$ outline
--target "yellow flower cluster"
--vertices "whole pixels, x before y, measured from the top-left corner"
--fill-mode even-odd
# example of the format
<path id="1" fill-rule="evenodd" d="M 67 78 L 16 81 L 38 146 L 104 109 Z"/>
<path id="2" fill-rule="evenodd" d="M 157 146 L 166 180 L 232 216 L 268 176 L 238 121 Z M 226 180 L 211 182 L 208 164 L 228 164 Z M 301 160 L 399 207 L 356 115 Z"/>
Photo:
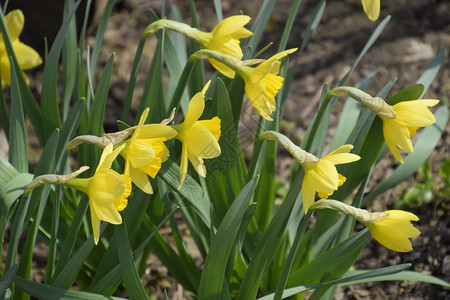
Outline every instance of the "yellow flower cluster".
<path id="1" fill-rule="evenodd" d="M 209 120 L 199 120 L 204 110 L 204 95 L 210 84 L 208 81 L 203 90 L 194 95 L 191 101 L 183 123 L 174 125 L 158 124 L 144 124 L 149 112 L 148 108 L 144 110 L 137 126 L 118 133 L 108 134 L 106 140 L 110 141 L 104 148 L 97 169 L 91 178 L 75 178 L 83 171 L 89 168 L 85 167 L 71 175 L 48 175 L 35 178 L 27 189 L 27 193 L 41 184 L 60 184 L 76 189 L 88 195 L 89 199 L 94 240 L 97 245 L 99 240 L 100 230 L 100 222 L 104 221 L 114 224 L 122 224 L 122 219 L 120 213 L 127 205 L 127 199 L 131 193 L 132 182 L 145 193 L 152 194 L 153 190 L 148 177 L 155 178 L 163 163 L 169 158 L 169 150 L 164 143 L 169 140 L 175 138 L 182 142 L 182 148 L 180 168 L 180 188 L 186 178 L 189 159 L 200 176 L 206 177 L 206 169 L 202 160 L 219 156 L 221 151 L 218 141 L 221 135 L 220 120 L 217 116 Z M 81 136 L 71 141 L 66 149 L 70 149 L 82 142 L 93 143 L 103 148 L 105 139 L 89 136 Z M 125 160 L 124 174 L 120 174 L 110 168 L 119 153 Z M 126 139 L 132 133 L 131 137 Z"/>

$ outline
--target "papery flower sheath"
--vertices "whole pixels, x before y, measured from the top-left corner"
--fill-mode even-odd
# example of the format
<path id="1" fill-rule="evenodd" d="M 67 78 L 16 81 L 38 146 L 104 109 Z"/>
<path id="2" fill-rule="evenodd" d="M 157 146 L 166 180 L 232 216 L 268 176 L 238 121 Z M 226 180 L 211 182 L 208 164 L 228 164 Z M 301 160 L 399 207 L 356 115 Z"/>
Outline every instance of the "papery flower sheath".
<path id="1" fill-rule="evenodd" d="M 183 123 L 171 126 L 179 133 L 175 137 L 182 142 L 182 150 L 180 166 L 180 179 L 179 188 L 182 185 L 186 177 L 188 165 L 188 159 L 192 164 L 197 172 L 201 177 L 206 177 L 206 169 L 202 160 L 216 157 L 220 155 L 221 151 L 218 141 L 221 134 L 221 121 L 217 116 L 208 120 L 199 120 L 205 107 L 204 98 L 205 93 L 211 83 L 209 81 L 201 91 L 194 95 L 191 100 Z"/>
<path id="2" fill-rule="evenodd" d="M 143 191 L 149 194 L 153 194 L 153 190 L 147 175 L 154 178 L 161 167 L 161 165 L 169 156 L 169 152 L 164 142 L 171 139 L 177 135 L 177 131 L 168 126 L 161 124 L 152 124 L 144 125 L 149 110 L 148 108 L 143 111 L 138 124 L 131 137 L 131 138 L 118 144 L 119 145 L 126 145 L 120 153 L 125 159 L 125 166 L 124 173 L 129 176 L 134 183 Z"/>
<path id="3" fill-rule="evenodd" d="M 22 31 L 24 24 L 24 16 L 21 10 L 16 9 L 10 12 L 5 16 L 5 20 L 12 44 L 19 66 L 23 70 L 27 70 L 36 67 L 42 63 L 42 59 L 36 51 L 19 40 L 19 36 Z M 10 59 L 7 53 L 4 38 L 0 33 L 0 63 L 1 81 L 2 87 L 11 84 Z"/>
<path id="4" fill-rule="evenodd" d="M 242 50 L 240 47 L 240 39 L 249 38 L 253 33 L 244 27 L 251 19 L 249 16 L 243 15 L 236 15 L 224 19 L 214 28 L 212 32 L 206 32 L 193 28 L 186 24 L 164 19 L 159 20 L 151 24 L 144 30 L 143 37 L 145 37 L 161 29 L 169 29 L 181 33 L 187 37 L 197 42 L 202 48 L 217 51 L 240 59 L 244 56 Z M 225 65 L 213 59 L 209 59 L 210 63 L 221 73 L 230 78 L 234 78 L 235 72 Z"/>
<path id="5" fill-rule="evenodd" d="M 439 100 L 431 99 L 423 99 L 421 100 L 417 100 L 400 102 L 392 106 L 396 116 L 395 118 L 387 118 L 381 117 L 383 124 L 383 134 L 387 145 L 393 155 L 400 163 L 404 162 L 402 157 L 397 147 L 402 149 L 409 153 L 413 153 L 413 146 L 411 140 L 411 138 L 416 132 L 419 127 L 425 127 L 431 125 L 436 122 L 434 115 L 428 108 L 434 106 L 439 103 Z"/>
<path id="6" fill-rule="evenodd" d="M 285 136 L 275 131 L 266 131 L 259 137 L 262 139 L 275 140 L 288 150 L 301 165 L 305 171 L 305 173 L 302 184 L 302 192 L 303 206 L 306 213 L 309 208 L 314 202 L 316 191 L 320 198 L 326 198 L 341 186 L 345 181 L 345 177 L 338 173 L 335 165 L 349 163 L 359 160 L 359 155 L 348 153 L 353 149 L 353 145 L 344 145 L 335 150 L 324 157 L 319 159 L 314 155 L 303 150 L 297 146 Z"/>
<path id="7" fill-rule="evenodd" d="M 364 11 L 369 19 L 372 21 L 376 21 L 378 19 L 380 12 L 380 0 L 361 0 L 363 7 Z"/>
<path id="8" fill-rule="evenodd" d="M 400 252 L 408 252 L 413 250 L 412 245 L 409 239 L 420 235 L 420 231 L 411 224 L 411 221 L 419 221 L 418 217 L 412 213 L 400 210 L 389 210 L 382 212 L 370 212 L 364 209 L 357 208 L 336 200 L 326 199 L 321 199 L 312 204 L 311 209 L 325 209 L 323 208 L 333 209 L 353 217 L 367 227 L 372 235 L 377 241 L 388 249 Z"/>
<path id="9" fill-rule="evenodd" d="M 381 118 L 383 123 L 383 134 L 387 145 L 393 155 L 400 163 L 404 162 L 398 148 L 402 149 L 409 153 L 413 153 L 413 147 L 411 138 L 416 132 L 419 127 L 425 127 L 431 125 L 436 121 L 434 115 L 428 108 L 434 106 L 439 103 L 439 100 L 433 99 L 426 99 L 406 101 L 399 102 L 391 106 L 381 98 L 377 97 L 373 97 L 357 88 L 342 86 L 332 89 L 329 94 L 340 97 L 345 96 L 349 96 L 361 103 L 371 110 Z"/>
<path id="10" fill-rule="evenodd" d="M 102 220 L 113 224 L 122 224 L 122 219 L 119 211 L 123 210 L 127 205 L 127 199 L 131 192 L 131 179 L 126 175 L 118 173 L 110 168 L 113 162 L 125 145 L 120 146 L 113 150 L 113 145 L 109 144 L 103 151 L 97 168 L 93 176 L 89 178 L 76 178 L 65 184 L 65 185 L 86 193 L 89 199 L 92 226 L 95 244 L 97 244 L 100 236 L 100 224 Z"/>

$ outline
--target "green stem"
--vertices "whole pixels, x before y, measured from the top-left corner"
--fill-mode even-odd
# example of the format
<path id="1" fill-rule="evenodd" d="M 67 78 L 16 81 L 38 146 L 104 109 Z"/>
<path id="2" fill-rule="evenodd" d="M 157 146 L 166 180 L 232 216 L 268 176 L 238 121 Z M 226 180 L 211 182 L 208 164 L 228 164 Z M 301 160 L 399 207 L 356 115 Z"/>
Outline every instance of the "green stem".
<path id="1" fill-rule="evenodd" d="M 281 300 L 282 298 L 283 292 L 286 286 L 288 277 L 291 270 L 294 259 L 298 250 L 298 248 L 303 237 L 312 214 L 312 210 L 309 210 L 302 220 L 298 231 L 290 252 L 286 261 L 281 275 L 276 288 L 275 294 L 273 300 Z"/>

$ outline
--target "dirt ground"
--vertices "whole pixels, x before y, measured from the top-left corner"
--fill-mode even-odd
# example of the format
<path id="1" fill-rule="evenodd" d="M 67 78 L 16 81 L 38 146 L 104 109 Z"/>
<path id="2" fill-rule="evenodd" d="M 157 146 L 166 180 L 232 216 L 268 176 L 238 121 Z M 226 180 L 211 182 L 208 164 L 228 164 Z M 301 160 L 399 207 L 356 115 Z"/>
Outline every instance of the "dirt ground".
<path id="1" fill-rule="evenodd" d="M 378 68 L 378 72 L 369 88 L 369 93 L 375 94 L 379 89 L 394 77 L 398 78 L 390 95 L 416 82 L 441 47 L 446 49 L 445 59 L 439 75 L 432 84 L 425 98 L 437 98 L 448 105 L 450 90 L 450 62 L 447 55 L 450 45 L 450 0 L 395 0 L 382 2 L 380 21 L 390 13 L 391 21 L 379 39 L 363 59 L 348 81 L 348 85 L 353 85 Z M 360 0 L 329 0 L 322 21 L 302 55 L 286 105 L 283 131 L 294 140 L 300 141 L 315 112 L 323 83 L 335 84 L 351 66 L 379 21 L 372 22 L 363 14 Z M 417 226 L 422 233 L 420 237 L 413 239 L 414 251 L 404 254 L 390 251 L 371 240 L 354 266 L 358 269 L 373 269 L 403 263 L 411 263 L 413 270 L 438 277 L 450 282 L 450 234 L 449 217 L 450 201 L 447 195 L 438 195 L 433 203 L 407 208 L 421 218 Z M 151 8 L 160 14 L 162 10 L 162 1 L 134 0 L 123 0 L 117 2 L 106 32 L 100 59 L 106 61 L 112 51 L 116 53 L 115 70 L 112 81 L 105 126 L 113 128 L 116 119 L 120 118 L 122 101 L 125 97 L 125 90 L 139 37 L 149 22 L 147 10 Z M 402 281 L 394 282 L 366 284 L 338 289 L 335 299 L 446 299 L 450 292 L 439 286 L 415 282 Z M 164 288 L 169 288 L 172 299 L 182 299 L 184 294 L 156 258 L 152 257 L 144 279 L 152 286 L 158 296 Z M 274 45 L 267 55 L 276 50 L 293 1 L 279 0 L 266 30 L 261 47 L 272 41 Z M 287 47 L 298 47 L 312 11 L 318 1 L 303 0 Z M 422 179 L 416 175 L 392 190 L 376 198 L 370 208 L 378 210 L 392 208 L 403 192 Z M 254 18 L 261 5 L 261 0 L 244 1 L 222 0 L 224 17 L 241 12 Z M 447 125 L 443 137 L 429 160 L 435 178 L 439 180 L 437 170 L 449 156 L 450 126 Z M 210 31 L 216 24 L 213 1 L 196 1 L 201 29 Z M 387 177 L 397 165 L 389 154 L 374 172 L 371 187 Z M 293 160 L 285 157 L 279 159 L 278 167 L 281 178 L 286 177 Z M 148 69 L 155 41 L 148 42 L 142 63 L 142 70 Z M 338 102 L 330 122 L 330 136 L 335 128 L 343 104 Z M 179 6 L 184 18 L 188 21 L 187 1 L 167 1 Z M 146 78 L 141 75 L 138 80 L 142 86 Z M 142 93 L 142 89 L 134 93 L 137 100 Z M 96 10 L 101 11 L 100 0 Z M 93 45 L 94 36 L 88 38 Z M 35 79 L 39 82 L 39 71 Z"/>

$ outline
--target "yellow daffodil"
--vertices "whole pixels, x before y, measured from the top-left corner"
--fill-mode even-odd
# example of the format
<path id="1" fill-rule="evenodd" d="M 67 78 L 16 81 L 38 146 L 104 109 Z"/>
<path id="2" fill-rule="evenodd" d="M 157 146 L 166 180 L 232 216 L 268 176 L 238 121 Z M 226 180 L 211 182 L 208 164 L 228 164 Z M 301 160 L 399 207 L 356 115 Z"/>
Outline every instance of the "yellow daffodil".
<path id="1" fill-rule="evenodd" d="M 420 231 L 411 224 L 411 221 L 417 221 L 420 219 L 415 215 L 406 211 L 396 210 L 390 210 L 382 212 L 374 212 L 372 213 L 366 210 L 354 207 L 339 201 L 328 199 L 322 199 L 311 205 L 311 209 L 325 209 L 323 208 L 333 209 L 353 217 L 367 227 L 374 238 L 382 245 L 389 249 L 400 252 L 408 252 L 412 250 L 412 245 L 409 239 L 420 235 Z"/>
<path id="2" fill-rule="evenodd" d="M 245 82 L 245 91 L 249 99 L 254 107 L 262 117 L 270 121 L 273 119 L 270 116 L 276 109 L 275 97 L 282 86 L 284 78 L 278 75 L 280 70 L 280 62 L 278 60 L 296 51 L 298 48 L 294 48 L 277 53 L 270 58 L 260 63 L 257 67 L 243 66 L 234 70 L 242 77 Z"/>
<path id="3" fill-rule="evenodd" d="M 21 10 L 16 9 L 12 11 L 5 16 L 5 20 L 16 57 L 21 70 L 25 70 L 33 68 L 41 64 L 42 60 L 38 53 L 30 47 L 20 42 L 19 37 L 24 25 L 24 16 Z M 11 84 L 10 64 L 10 60 L 6 50 L 5 44 L 2 36 L 0 34 L 0 63 L 1 81 L 2 87 Z"/>
<path id="4" fill-rule="evenodd" d="M 345 181 L 345 177 L 338 173 L 335 165 L 350 163 L 361 159 L 358 155 L 348 153 L 353 149 L 352 145 L 347 144 L 340 147 L 319 160 L 316 164 L 308 165 L 310 164 L 302 165 L 305 171 L 305 174 L 302 185 L 302 195 L 304 208 L 306 212 L 314 201 L 315 196 L 315 192 L 318 192 L 319 197 L 326 198 L 339 188 Z"/>
<path id="5" fill-rule="evenodd" d="M 406 211 L 396 210 L 383 211 L 387 216 L 379 221 L 373 222 L 362 222 L 368 228 L 373 237 L 381 244 L 387 248 L 399 252 L 408 252 L 413 250 L 412 245 L 409 239 L 420 235 L 420 231 L 413 226 L 410 221 L 417 221 L 420 219 L 415 215 Z"/>
<path id="6" fill-rule="evenodd" d="M 284 80 L 284 78 L 278 75 L 280 70 L 281 63 L 278 61 L 282 58 L 296 51 L 298 48 L 293 48 L 278 53 L 266 60 L 257 60 L 241 61 L 233 57 L 215 51 L 207 50 L 199 50 L 190 57 L 194 59 L 209 59 L 213 58 L 218 61 L 226 65 L 235 71 L 245 81 L 245 91 L 249 99 L 254 107 L 263 118 L 272 121 L 270 114 L 276 109 L 275 97 L 281 88 Z M 258 62 L 260 64 L 255 67 L 249 66 Z"/>
<path id="7" fill-rule="evenodd" d="M 127 176 L 123 174 L 121 175 L 110 168 L 114 160 L 126 145 L 119 146 L 113 151 L 113 145 L 109 144 L 103 151 L 97 168 L 93 176 L 89 178 L 76 178 L 65 184 L 68 186 L 83 192 L 89 196 L 90 212 L 95 244 L 98 243 L 100 232 L 100 222 L 105 221 L 114 224 L 122 224 L 122 219 L 119 211 L 123 210 L 127 205 L 127 199 L 131 192 L 131 179 Z"/>
<path id="8" fill-rule="evenodd" d="M 361 0 L 363 7 L 364 11 L 369 19 L 372 21 L 376 21 L 378 19 L 380 12 L 380 0 Z"/>
<path id="9" fill-rule="evenodd" d="M 361 103 L 371 110 L 381 118 L 383 123 L 383 134 L 387 145 L 393 155 L 400 163 L 404 162 L 402 157 L 397 147 L 402 149 L 409 153 L 413 153 L 413 147 L 411 138 L 416 132 L 419 127 L 425 127 L 431 125 L 436 121 L 434 115 L 428 108 L 434 106 L 439 103 L 439 100 L 433 99 L 427 99 L 407 101 L 400 102 L 392 106 L 388 104 L 381 98 L 377 97 L 373 97 L 357 88 L 342 86 L 332 89 L 329 93 L 337 97 L 349 96 Z"/>
<path id="10" fill-rule="evenodd" d="M 381 117 L 383 122 L 383 132 L 386 143 L 392 154 L 399 162 L 403 163 L 403 159 L 397 147 L 402 149 L 409 153 L 413 153 L 413 146 L 411 140 L 411 138 L 419 127 L 425 127 L 435 123 L 435 118 L 432 112 L 427 108 L 434 106 L 439 103 L 439 100 L 431 99 L 425 99 L 421 100 L 417 100 L 400 102 L 392 106 L 396 116 L 395 118 L 387 118 Z"/>
<path id="11" fill-rule="evenodd" d="M 143 191 L 149 194 L 154 193 L 147 175 L 154 178 L 161 167 L 161 165 L 169 156 L 169 152 L 164 142 L 176 136 L 177 131 L 168 126 L 161 124 L 155 124 L 143 125 L 150 109 L 146 108 L 142 114 L 138 124 L 131 138 L 118 144 L 126 145 L 120 153 L 125 159 L 125 168 L 124 173 L 129 176 L 134 183 Z"/>
<path id="12" fill-rule="evenodd" d="M 241 15 L 237 15 L 226 18 L 215 27 L 212 32 L 206 32 L 193 28 L 186 24 L 164 19 L 155 22 L 151 24 L 144 30 L 143 37 L 145 38 L 150 34 L 162 29 L 169 29 L 181 33 L 187 37 L 197 42 L 202 48 L 217 51 L 240 59 L 244 56 L 242 50 L 240 47 L 240 39 L 249 38 L 253 33 L 244 27 L 251 19 L 249 16 Z M 210 63 L 221 73 L 228 77 L 233 78 L 235 74 L 234 71 L 225 65 L 213 59 L 209 59 Z"/>
<path id="13" fill-rule="evenodd" d="M 341 186 L 345 181 L 345 177 L 338 173 L 335 165 L 349 163 L 359 160 L 359 156 L 354 154 L 348 153 L 353 149 L 353 145 L 344 145 L 320 159 L 310 153 L 303 150 L 297 146 L 285 136 L 275 131 L 266 131 L 259 137 L 262 139 L 275 140 L 288 150 L 299 163 L 301 164 L 305 171 L 302 186 L 302 192 L 303 206 L 306 213 L 310 207 L 314 202 L 316 191 L 321 198 L 326 198 Z"/>
<path id="14" fill-rule="evenodd" d="M 209 86 L 210 82 L 208 82 L 201 91 L 194 95 L 189 104 L 188 110 L 183 123 L 172 126 L 177 132 L 176 138 L 182 142 L 182 150 L 180 168 L 180 181 L 179 188 L 183 183 L 187 174 L 188 162 L 188 158 L 199 175 L 205 178 L 206 174 L 206 169 L 202 160 L 216 157 L 220 155 L 221 151 L 218 141 L 221 134 L 220 124 L 221 120 L 217 117 L 207 120 L 198 120 L 202 114 L 205 106 L 204 99 L 205 93 Z"/>

